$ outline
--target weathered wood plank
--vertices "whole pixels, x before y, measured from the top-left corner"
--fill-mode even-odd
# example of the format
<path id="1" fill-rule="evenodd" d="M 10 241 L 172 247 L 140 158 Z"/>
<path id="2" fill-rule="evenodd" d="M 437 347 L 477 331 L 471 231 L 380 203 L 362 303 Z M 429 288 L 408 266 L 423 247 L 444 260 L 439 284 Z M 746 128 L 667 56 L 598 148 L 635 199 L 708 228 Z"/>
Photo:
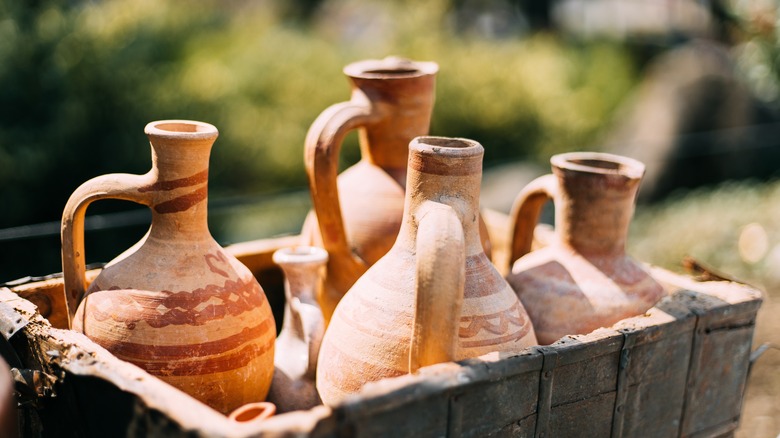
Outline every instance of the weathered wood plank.
<path id="1" fill-rule="evenodd" d="M 554 407 L 551 411 L 551 417 L 549 433 L 537 438 L 568 437 L 609 437 L 612 426 L 612 412 L 615 400 L 615 392 L 602 393 L 586 400 L 566 404 Z"/>

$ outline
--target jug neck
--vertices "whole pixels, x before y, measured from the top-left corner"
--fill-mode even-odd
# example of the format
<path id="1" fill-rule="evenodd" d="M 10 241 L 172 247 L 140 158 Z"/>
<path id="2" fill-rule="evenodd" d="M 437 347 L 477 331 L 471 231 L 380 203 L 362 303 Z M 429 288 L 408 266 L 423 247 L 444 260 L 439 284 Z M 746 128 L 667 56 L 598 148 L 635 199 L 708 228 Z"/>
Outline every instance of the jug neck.
<path id="1" fill-rule="evenodd" d="M 416 227 L 421 218 L 415 217 L 421 205 L 430 201 L 446 204 L 453 208 L 462 223 L 465 240 L 466 257 L 483 252 L 479 231 L 479 197 L 484 149 L 478 142 L 464 139 L 437 137 L 417 137 L 409 144 L 409 152 L 404 221 L 398 237 L 415 241 Z"/>
<path id="2" fill-rule="evenodd" d="M 285 298 L 286 302 L 283 329 L 292 333 L 299 338 L 304 338 L 306 330 L 304 316 L 301 311 L 300 304 L 312 306 L 318 308 L 317 293 L 323 285 L 324 272 L 328 259 L 328 253 L 322 248 L 310 246 L 298 246 L 277 250 L 273 255 L 273 261 L 282 268 L 285 278 Z"/>
<path id="3" fill-rule="evenodd" d="M 358 131 L 362 158 L 401 178 L 402 185 L 407 163 L 409 142 L 415 137 L 428 134 L 435 94 L 435 76 L 439 67 L 433 62 L 417 62 L 393 57 L 380 60 L 367 60 L 348 65 L 344 70 L 352 83 L 352 101 L 368 104 L 374 117 L 373 122 Z"/>
<path id="4" fill-rule="evenodd" d="M 556 202 L 556 226 L 562 243 L 571 247 L 577 252 L 585 256 L 618 256 L 624 254 L 629 225 L 633 216 L 638 189 L 645 166 L 636 160 L 609 154 L 583 153 L 562 154 L 553 158 L 553 173 L 557 176 L 560 188 Z"/>
<path id="5" fill-rule="evenodd" d="M 139 190 L 151 192 L 152 225 L 149 236 L 160 239 L 183 239 L 201 239 L 210 238 L 207 216 L 208 174 L 210 152 L 213 144 L 218 135 L 216 128 L 206 123 L 185 121 L 163 121 L 150 123 L 145 130 L 152 148 L 152 174 L 154 182 Z"/>

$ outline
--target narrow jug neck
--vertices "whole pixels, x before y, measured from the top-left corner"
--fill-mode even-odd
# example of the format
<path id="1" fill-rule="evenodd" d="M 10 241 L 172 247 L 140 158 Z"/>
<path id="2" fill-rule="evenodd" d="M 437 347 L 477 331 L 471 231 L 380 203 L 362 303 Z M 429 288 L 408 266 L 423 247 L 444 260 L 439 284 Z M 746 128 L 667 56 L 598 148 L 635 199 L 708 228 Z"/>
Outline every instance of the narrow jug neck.
<path id="1" fill-rule="evenodd" d="M 151 206 L 153 217 L 150 237 L 170 239 L 173 234 L 179 238 L 187 234 L 191 238 L 210 237 L 207 219 L 208 176 L 210 151 L 218 134 L 216 128 L 205 123 L 184 121 L 162 121 L 147 125 L 146 132 L 152 148 L 152 173 L 154 177 L 154 183 L 140 190 L 152 192 Z"/>
<path id="2" fill-rule="evenodd" d="M 402 174 L 407 164 L 409 142 L 414 138 L 428 134 L 435 94 L 435 76 L 439 67 L 433 62 L 418 62 L 397 58 L 386 58 L 382 60 L 371 60 L 354 63 L 345 67 L 344 72 L 349 76 L 353 87 L 352 100 L 369 104 L 375 121 L 359 131 L 359 137 L 362 157 L 383 169 L 395 170 L 395 174 Z"/>
<path id="3" fill-rule="evenodd" d="M 405 215 L 404 227 L 408 230 L 412 223 L 420 219 L 413 216 L 418 207 L 428 201 L 443 203 L 452 207 L 460 219 L 463 226 L 467 257 L 483 251 L 479 231 L 479 197 L 482 172 L 482 161 L 484 150 L 480 144 L 472 140 L 438 137 L 419 137 L 410 142 L 409 151 L 405 212 L 411 213 Z"/>
<path id="4" fill-rule="evenodd" d="M 565 159 L 558 159 L 553 161 L 553 172 L 558 178 L 560 190 L 556 204 L 556 223 L 561 241 L 585 256 L 592 255 L 616 256 L 624 253 L 629 226 L 634 212 L 636 196 L 644 169 L 643 165 L 637 161 L 622 157 L 596 153 L 561 154 Z"/>

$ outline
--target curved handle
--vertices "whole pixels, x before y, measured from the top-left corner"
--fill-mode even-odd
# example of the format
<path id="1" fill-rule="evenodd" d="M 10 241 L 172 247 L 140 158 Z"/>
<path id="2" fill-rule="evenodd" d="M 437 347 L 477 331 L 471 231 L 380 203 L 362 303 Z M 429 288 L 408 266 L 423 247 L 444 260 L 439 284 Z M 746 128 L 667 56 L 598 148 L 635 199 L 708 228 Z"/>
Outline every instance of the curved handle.
<path id="1" fill-rule="evenodd" d="M 530 252 L 533 240 L 534 230 L 539 218 L 542 208 L 548 199 L 555 199 L 558 192 L 558 183 L 556 178 L 552 173 L 532 180 L 518 195 L 514 202 L 510 215 L 511 232 L 510 239 L 510 256 L 508 260 L 509 266 L 507 273 L 511 271 L 512 264 L 522 256 Z"/>
<path id="2" fill-rule="evenodd" d="M 133 201 L 145 205 L 151 205 L 152 191 L 141 192 L 139 189 L 152 184 L 154 176 L 149 173 L 144 175 L 118 174 L 110 174 L 97 177 L 87 181 L 79 187 L 70 197 L 63 212 L 61 230 L 63 273 L 68 314 L 68 324 L 70 328 L 77 307 L 86 292 L 84 237 L 84 223 L 87 206 L 97 200 L 110 198 Z"/>
<path id="3" fill-rule="evenodd" d="M 465 282 L 465 240 L 462 223 L 452 207 L 442 204 L 431 202 L 420 207 L 424 210 L 418 221 L 417 239 L 416 306 L 409 358 L 409 372 L 412 373 L 425 366 L 455 360 L 458 344 L 458 335 Z"/>
<path id="4" fill-rule="evenodd" d="M 332 105 L 320 114 L 310 128 L 306 136 L 304 156 L 314 210 L 316 214 L 324 249 L 340 258 L 351 258 L 356 263 L 365 265 L 365 262 L 352 252 L 347 239 L 338 195 L 337 180 L 340 148 L 346 134 L 352 130 L 366 125 L 371 119 L 371 107 L 367 104 L 361 104 L 350 101 Z"/>

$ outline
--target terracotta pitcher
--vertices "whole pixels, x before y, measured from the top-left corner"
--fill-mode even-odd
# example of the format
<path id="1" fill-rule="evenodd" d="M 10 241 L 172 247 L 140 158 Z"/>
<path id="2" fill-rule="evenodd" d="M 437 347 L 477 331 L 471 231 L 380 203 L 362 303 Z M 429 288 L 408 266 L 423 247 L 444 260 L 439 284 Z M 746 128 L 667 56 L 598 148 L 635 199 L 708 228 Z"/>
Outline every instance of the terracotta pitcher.
<path id="1" fill-rule="evenodd" d="M 223 413 L 227 413 L 247 403 L 264 400 L 273 374 L 275 326 L 271 310 L 261 287 L 248 269 L 220 247 L 210 234 L 207 223 L 208 164 L 211 148 L 219 132 L 213 125 L 193 121 L 171 120 L 151 122 L 144 128 L 152 146 L 152 170 L 144 175 L 116 174 L 103 175 L 86 182 L 73 193 L 64 210 L 62 226 L 63 273 L 73 330 L 80 331 L 118 357 L 135 364 Z M 86 209 L 91 202 L 108 198 L 124 199 L 149 206 L 152 211 L 152 225 L 143 240 L 109 263 L 86 291 L 83 225 Z"/>
<path id="2" fill-rule="evenodd" d="M 315 379 L 318 353 L 325 329 L 324 319 L 316 297 L 322 293 L 324 272 L 328 258 L 327 252 L 320 247 L 298 246 L 277 250 L 273 255 L 274 262 L 282 268 L 285 276 L 285 293 L 286 303 L 282 330 L 279 334 L 276 341 L 275 371 L 268 399 L 276 404 L 280 412 L 307 409 L 322 404 L 315 387 Z"/>
<path id="3" fill-rule="evenodd" d="M 540 344 L 549 344 L 568 334 L 586 334 L 597 328 L 609 326 L 624 318 L 643 313 L 657 302 L 663 294 L 662 286 L 653 279 L 641 265 L 625 253 L 625 244 L 644 165 L 633 159 L 604 153 L 576 152 L 552 156 L 552 173 L 534 180 L 518 194 L 512 212 L 512 249 L 510 261 L 516 260 L 507 279 L 525 306 L 533 322 Z M 533 231 L 543 204 L 551 197 L 555 206 L 556 237 L 551 245 L 529 253 Z"/>
<path id="4" fill-rule="evenodd" d="M 322 112 L 309 129 L 305 143 L 305 162 L 315 215 L 310 215 L 304 226 L 303 235 L 311 244 L 325 248 L 330 255 L 326 288 L 321 303 L 327 322 L 340 298 L 364 272 L 390 249 L 401 226 L 409 142 L 415 137 L 428 134 L 434 100 L 435 76 L 439 67 L 433 62 L 417 62 L 393 57 L 380 60 L 367 60 L 347 65 L 344 70 L 352 84 L 352 95 L 349 101 L 333 105 Z M 359 130 L 361 161 L 337 176 L 341 144 L 346 134 L 355 129 Z M 489 252 L 489 243 L 485 230 L 485 245 Z"/>
<path id="5" fill-rule="evenodd" d="M 532 325 L 517 297 L 486 256 L 480 243 L 478 209 L 483 147 L 471 140 L 436 137 L 418 137 L 411 142 L 408 165 L 407 188 L 402 226 L 393 248 L 360 278 L 339 303 L 323 339 L 317 373 L 317 388 L 324 403 L 332 406 L 358 390 L 367 382 L 414 372 L 420 367 L 441 362 L 472 357 L 495 351 L 517 352 L 536 343 Z"/>

